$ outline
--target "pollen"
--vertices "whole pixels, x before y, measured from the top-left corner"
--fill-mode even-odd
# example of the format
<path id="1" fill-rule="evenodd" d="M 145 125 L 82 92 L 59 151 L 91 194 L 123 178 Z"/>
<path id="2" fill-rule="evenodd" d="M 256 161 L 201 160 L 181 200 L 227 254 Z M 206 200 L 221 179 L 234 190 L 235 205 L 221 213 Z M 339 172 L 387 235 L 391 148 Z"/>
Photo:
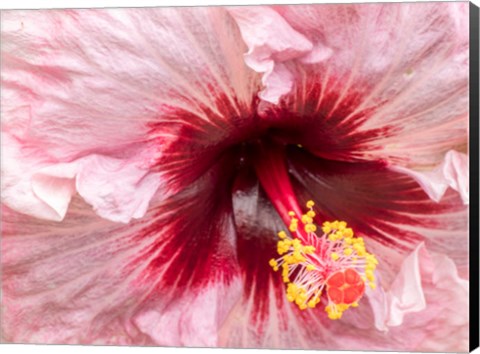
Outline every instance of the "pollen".
<path id="1" fill-rule="evenodd" d="M 362 237 L 357 237 L 345 221 L 336 220 L 323 222 L 320 228 L 321 233 L 317 234 L 317 225 L 313 222 L 316 215 L 313 210 L 314 202 L 309 200 L 306 205 L 308 209 L 306 213 L 298 216 L 292 211 L 288 213 L 290 220 L 289 228 L 291 235 L 284 231 L 278 232 L 277 252 L 280 257 L 269 261 L 269 265 L 276 271 L 281 270 L 283 282 L 285 283 L 287 300 L 302 310 L 312 309 L 318 307 L 323 307 L 328 317 L 333 320 L 341 319 L 344 312 L 350 308 L 358 307 L 367 285 L 373 290 L 377 287 L 375 273 L 378 262 L 375 256 L 367 251 Z M 299 226 L 300 221 L 304 226 Z"/>

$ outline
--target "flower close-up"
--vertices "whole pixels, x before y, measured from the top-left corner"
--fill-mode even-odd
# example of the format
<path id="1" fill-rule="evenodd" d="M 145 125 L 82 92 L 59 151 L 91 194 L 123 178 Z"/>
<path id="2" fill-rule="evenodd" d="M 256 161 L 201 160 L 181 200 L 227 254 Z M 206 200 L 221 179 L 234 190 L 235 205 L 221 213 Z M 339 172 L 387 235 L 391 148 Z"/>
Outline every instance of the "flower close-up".
<path id="1" fill-rule="evenodd" d="M 2 236 L 1 243 L 2 341 L 13 343 L 92 344 L 360 350 L 467 351 L 469 322 L 468 186 L 469 79 L 468 2 L 378 4 L 1 11 L 1 166 Z"/>

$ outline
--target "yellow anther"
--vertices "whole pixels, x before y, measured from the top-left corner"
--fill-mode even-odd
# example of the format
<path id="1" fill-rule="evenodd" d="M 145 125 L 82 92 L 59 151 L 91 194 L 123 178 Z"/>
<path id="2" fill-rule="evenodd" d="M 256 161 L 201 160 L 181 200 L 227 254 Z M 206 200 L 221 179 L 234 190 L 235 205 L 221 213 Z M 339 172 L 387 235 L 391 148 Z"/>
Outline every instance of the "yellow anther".
<path id="1" fill-rule="evenodd" d="M 274 267 L 278 266 L 278 264 L 276 260 L 274 259 L 270 259 L 269 264 L 270 266 Z"/>
<path id="2" fill-rule="evenodd" d="M 342 313 L 340 312 L 328 312 L 328 317 L 333 320 L 336 320 L 341 318 L 342 317 Z"/>
<path id="3" fill-rule="evenodd" d="M 376 255 L 371 254 L 367 254 L 366 257 L 367 261 L 368 261 L 376 265 L 378 265 L 378 261 L 375 256 Z"/>
<path id="4" fill-rule="evenodd" d="M 345 304 L 337 304 L 336 306 L 338 311 L 342 312 L 346 311 L 349 307 L 349 305 Z"/>
<path id="5" fill-rule="evenodd" d="M 305 257 L 304 257 L 298 252 L 294 252 L 293 255 L 293 257 L 296 263 L 306 262 L 304 261 L 306 261 Z"/>
<path id="6" fill-rule="evenodd" d="M 308 200 L 306 204 L 307 208 L 312 208 L 315 204 L 312 200 Z"/>
<path id="7" fill-rule="evenodd" d="M 353 245 L 354 250 L 356 251 L 358 255 L 362 257 L 366 255 L 365 247 L 362 245 L 357 243 Z"/>
<path id="8" fill-rule="evenodd" d="M 301 220 L 307 237 L 296 238 L 283 231 L 278 231 L 277 251 L 282 258 L 276 259 L 270 259 L 269 263 L 275 271 L 282 267 L 282 278 L 286 288 L 286 296 L 288 301 L 295 304 L 300 309 L 315 308 L 321 301 L 321 289 L 325 288 L 328 277 L 332 272 L 349 268 L 356 270 L 366 284 L 374 290 L 376 286 L 374 272 L 378 263 L 377 259 L 366 251 L 363 238 L 354 236 L 353 230 L 347 227 L 347 223 L 343 221 L 323 222 L 322 227 L 323 235 L 316 235 L 317 226 L 313 223 L 315 212 L 311 209 L 303 214 L 304 215 L 290 211 L 290 224 L 288 229 L 292 232 L 297 232 Z M 329 293 L 327 296 L 329 305 L 324 308 L 330 319 L 340 319 L 344 311 L 352 307 L 358 307 L 358 301 L 348 305 L 333 303 Z M 313 202 L 309 201 L 308 207 L 313 207 Z M 302 236 L 305 236 L 302 229 Z"/>
<path id="9" fill-rule="evenodd" d="M 370 282 L 369 285 L 372 290 L 375 290 L 376 288 L 376 284 L 372 282 Z"/>
<path id="10" fill-rule="evenodd" d="M 366 270 L 370 270 L 372 271 L 376 269 L 376 265 L 373 263 L 367 261 L 366 268 Z"/>
<path id="11" fill-rule="evenodd" d="M 312 218 L 306 214 L 304 214 L 301 219 L 302 223 L 307 224 L 309 224 L 313 222 Z"/>
<path id="12" fill-rule="evenodd" d="M 347 228 L 343 231 L 344 237 L 349 238 L 354 236 L 353 230 L 351 228 Z"/>
<path id="13" fill-rule="evenodd" d="M 289 245 L 283 241 L 278 241 L 277 244 L 277 248 L 282 249 L 287 252 L 290 247 L 290 245 Z"/>
<path id="14" fill-rule="evenodd" d="M 280 269 L 276 266 L 274 266 L 273 269 L 274 271 L 278 271 Z"/>
<path id="15" fill-rule="evenodd" d="M 311 254 L 315 251 L 315 247 L 311 245 L 307 246 L 305 246 L 304 249 L 304 253 L 307 254 Z"/>
<path id="16" fill-rule="evenodd" d="M 298 289 L 297 285 L 293 283 L 292 283 L 288 284 L 288 286 L 287 291 L 290 292 L 296 292 Z"/>
<path id="17" fill-rule="evenodd" d="M 322 230 L 325 234 L 329 234 L 327 233 L 331 232 L 332 228 L 330 222 L 324 222 L 322 225 Z"/>

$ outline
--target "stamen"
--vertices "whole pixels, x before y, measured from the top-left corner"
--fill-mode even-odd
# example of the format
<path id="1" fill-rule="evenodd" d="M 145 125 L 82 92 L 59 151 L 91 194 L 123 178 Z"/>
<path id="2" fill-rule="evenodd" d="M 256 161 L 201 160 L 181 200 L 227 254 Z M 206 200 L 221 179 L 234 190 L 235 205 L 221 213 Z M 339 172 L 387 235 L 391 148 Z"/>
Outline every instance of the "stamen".
<path id="1" fill-rule="evenodd" d="M 365 291 L 365 287 L 367 283 L 372 289 L 376 288 L 374 272 L 378 263 L 376 257 L 366 251 L 363 238 L 355 236 L 353 230 L 343 221 L 324 222 L 321 228 L 323 235 L 316 236 L 317 227 L 314 223 L 315 212 L 313 211 L 314 201 L 308 201 L 306 205 L 309 210 L 298 219 L 295 212 L 289 212 L 290 220 L 289 229 L 294 237 L 289 237 L 285 231 L 279 231 L 278 236 L 277 251 L 279 258 L 270 260 L 270 264 L 275 271 L 282 270 L 282 277 L 286 285 L 286 294 L 287 300 L 295 304 L 302 310 L 309 308 L 315 308 L 322 300 L 322 294 L 326 301 L 325 309 L 329 318 L 334 320 L 342 317 L 343 312 L 352 307 L 357 307 Z"/>
<path id="2" fill-rule="evenodd" d="M 273 140 L 269 141 L 257 141 L 254 163 L 256 173 L 263 189 L 290 232 L 280 231 L 278 235 L 277 251 L 279 258 L 269 260 L 274 271 L 281 271 L 282 278 L 286 285 L 286 294 L 288 301 L 294 303 L 301 309 L 314 308 L 325 302 L 325 309 L 330 319 L 339 319 L 348 308 L 357 306 L 365 291 L 366 284 L 375 290 L 375 270 L 378 263 L 374 255 L 367 252 L 362 237 L 356 237 L 345 221 L 324 222 L 321 226 L 320 237 L 316 233 L 318 228 L 314 221 L 316 215 L 313 209 L 315 203 L 309 200 L 306 204 L 308 211 L 303 214 L 296 197 L 289 176 L 284 145 Z"/>

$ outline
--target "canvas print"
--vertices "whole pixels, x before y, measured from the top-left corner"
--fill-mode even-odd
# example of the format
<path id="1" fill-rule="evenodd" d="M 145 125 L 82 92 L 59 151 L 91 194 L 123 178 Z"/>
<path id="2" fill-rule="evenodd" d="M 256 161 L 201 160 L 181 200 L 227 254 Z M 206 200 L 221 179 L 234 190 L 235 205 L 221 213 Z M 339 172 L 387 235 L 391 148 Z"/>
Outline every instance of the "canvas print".
<path id="1" fill-rule="evenodd" d="M 15 10 L 1 11 L 1 189 L 2 211 L 1 258 L 1 342 L 61 344 L 407 351 L 468 351 L 469 335 L 469 257 L 468 253 L 469 169 L 469 8 L 466 2 L 323 4 L 276 6 L 120 8 L 97 9 Z"/>

